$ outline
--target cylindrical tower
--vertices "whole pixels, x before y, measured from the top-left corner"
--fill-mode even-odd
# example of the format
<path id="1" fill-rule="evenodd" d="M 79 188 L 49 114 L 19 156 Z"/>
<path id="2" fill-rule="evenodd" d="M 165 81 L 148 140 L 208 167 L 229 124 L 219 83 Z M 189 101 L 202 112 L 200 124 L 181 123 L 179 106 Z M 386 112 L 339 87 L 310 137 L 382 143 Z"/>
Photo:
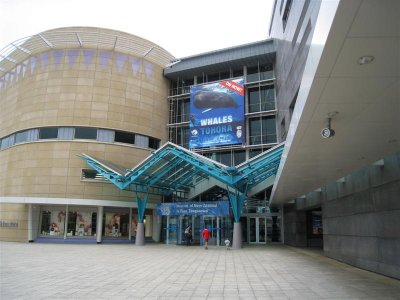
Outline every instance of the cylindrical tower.
<path id="1" fill-rule="evenodd" d="M 154 43 L 130 34 L 106 29 L 82 27 L 71 27 L 51 30 L 17 41 L 2 49 L 0 66 L 0 183 L 0 240 L 24 241 L 39 238 L 72 238 L 76 237 L 98 239 L 99 233 L 105 237 L 131 239 L 135 232 L 135 193 L 127 191 L 120 191 L 91 170 L 77 154 L 84 153 L 124 166 L 132 167 L 149 155 L 150 151 L 157 148 L 168 139 L 166 127 L 168 115 L 167 97 L 169 84 L 162 74 L 163 67 L 173 59 L 172 55 Z M 157 219 L 152 210 L 159 199 L 154 194 L 146 214 L 147 225 L 158 231 Z M 105 222 L 97 222 L 100 211 Z M 102 224 L 103 228 L 99 229 L 97 224 Z"/>

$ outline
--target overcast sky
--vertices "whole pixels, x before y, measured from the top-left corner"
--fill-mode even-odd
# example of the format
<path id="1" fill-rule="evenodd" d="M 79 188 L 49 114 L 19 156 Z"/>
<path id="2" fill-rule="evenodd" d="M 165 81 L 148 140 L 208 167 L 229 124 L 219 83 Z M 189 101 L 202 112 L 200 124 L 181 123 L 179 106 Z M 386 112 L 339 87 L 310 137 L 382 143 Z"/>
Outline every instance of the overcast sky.
<path id="1" fill-rule="evenodd" d="M 204 0 L 200 1 L 180 0 L 39 0 L 0 0 L 0 50 L 9 44 L 21 38 L 36 34 L 54 28 L 72 26 L 90 26 L 107 28 L 127 32 L 149 40 L 164 48 L 177 58 L 205 52 L 257 41 L 268 38 L 268 29 L 272 10 L 273 0 Z"/>

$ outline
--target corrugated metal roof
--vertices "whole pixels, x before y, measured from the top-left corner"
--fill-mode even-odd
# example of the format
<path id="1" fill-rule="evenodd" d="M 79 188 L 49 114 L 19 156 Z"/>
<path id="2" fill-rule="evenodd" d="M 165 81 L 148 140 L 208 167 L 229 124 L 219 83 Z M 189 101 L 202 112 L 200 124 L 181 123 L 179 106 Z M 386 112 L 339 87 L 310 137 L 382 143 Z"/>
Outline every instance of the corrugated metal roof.
<path id="1" fill-rule="evenodd" d="M 275 58 L 275 47 L 273 39 L 269 39 L 253 43 L 223 49 L 183 58 L 177 60 L 172 62 L 168 66 L 164 68 L 164 76 L 170 79 L 175 79 L 178 77 L 192 77 L 196 75 L 200 75 L 203 71 L 207 71 L 207 73 L 217 72 L 222 70 L 236 67 L 240 68 L 244 65 L 251 66 L 260 63 L 272 63 Z"/>

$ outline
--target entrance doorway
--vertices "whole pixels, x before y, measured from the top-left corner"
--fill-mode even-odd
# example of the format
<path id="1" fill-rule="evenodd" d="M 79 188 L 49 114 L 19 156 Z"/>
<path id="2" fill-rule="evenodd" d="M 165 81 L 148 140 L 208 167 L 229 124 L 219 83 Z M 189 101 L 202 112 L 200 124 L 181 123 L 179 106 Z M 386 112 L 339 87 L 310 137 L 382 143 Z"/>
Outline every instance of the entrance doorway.
<path id="1" fill-rule="evenodd" d="M 266 217 L 250 217 L 248 218 L 249 222 L 248 226 L 249 230 L 249 243 L 258 244 L 265 244 L 266 242 Z"/>

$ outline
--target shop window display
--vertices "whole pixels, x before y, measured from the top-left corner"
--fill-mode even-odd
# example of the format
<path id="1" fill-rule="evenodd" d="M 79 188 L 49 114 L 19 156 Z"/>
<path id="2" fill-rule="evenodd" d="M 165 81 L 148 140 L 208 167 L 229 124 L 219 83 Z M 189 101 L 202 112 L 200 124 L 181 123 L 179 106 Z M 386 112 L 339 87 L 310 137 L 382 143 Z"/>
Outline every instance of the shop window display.
<path id="1" fill-rule="evenodd" d="M 117 237 L 121 236 L 120 227 L 121 229 L 121 214 L 119 213 L 106 213 L 105 216 L 105 230 L 104 232 L 105 236 Z"/>
<path id="2" fill-rule="evenodd" d="M 78 236 L 91 236 L 96 232 L 93 232 L 92 227 L 93 220 L 92 216 L 93 214 L 92 212 L 78 211 L 77 210 L 76 217 L 76 224 L 75 235 Z"/>
<path id="3" fill-rule="evenodd" d="M 41 235 L 48 236 L 63 236 L 64 234 L 65 211 L 55 208 L 49 208 L 47 209 L 43 209 L 41 213 Z"/>

